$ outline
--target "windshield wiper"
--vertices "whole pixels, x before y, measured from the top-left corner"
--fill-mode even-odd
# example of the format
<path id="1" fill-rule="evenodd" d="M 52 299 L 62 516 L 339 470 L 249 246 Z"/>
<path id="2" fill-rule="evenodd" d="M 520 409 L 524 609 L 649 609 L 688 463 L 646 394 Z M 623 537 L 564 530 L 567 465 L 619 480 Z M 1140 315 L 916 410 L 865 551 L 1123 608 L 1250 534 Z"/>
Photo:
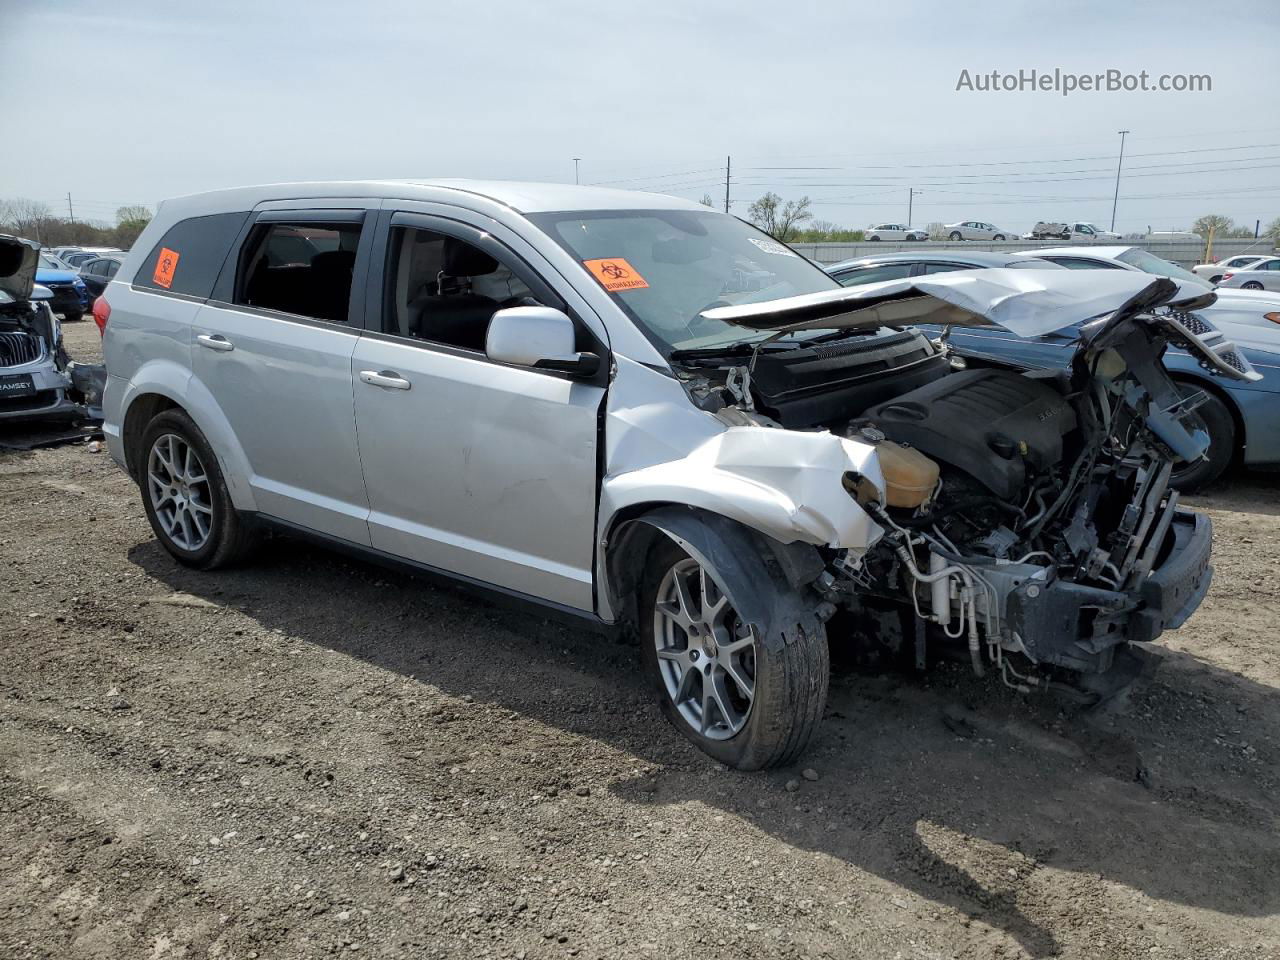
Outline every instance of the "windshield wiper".
<path id="1" fill-rule="evenodd" d="M 669 355 L 669 359 L 678 361 L 694 359 L 715 358 L 753 354 L 758 347 L 774 346 L 774 344 L 763 344 L 759 341 L 739 342 L 718 346 L 698 348 L 674 349 Z M 791 349 L 799 344 L 777 344 L 785 349 Z"/>

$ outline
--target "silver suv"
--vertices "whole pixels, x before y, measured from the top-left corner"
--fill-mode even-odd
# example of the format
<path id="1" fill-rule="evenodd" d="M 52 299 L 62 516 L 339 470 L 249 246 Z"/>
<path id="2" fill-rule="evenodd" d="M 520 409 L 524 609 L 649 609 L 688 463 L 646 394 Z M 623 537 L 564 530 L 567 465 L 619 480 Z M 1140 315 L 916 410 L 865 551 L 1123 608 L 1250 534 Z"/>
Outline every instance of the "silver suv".
<path id="1" fill-rule="evenodd" d="M 638 637 L 658 696 L 675 726 L 713 757 L 744 770 L 792 762 L 812 737 L 825 708 L 830 644 L 897 652 L 923 666 L 930 648 L 952 646 L 980 673 L 992 671 L 1025 690 L 1072 679 L 1092 696 L 1103 696 L 1130 672 L 1129 645 L 1181 624 L 1209 586 L 1209 520 L 1181 508 L 1167 485 L 1172 462 L 1202 456 L 1207 442 L 1158 361 L 1166 342 L 1178 342 L 1227 376 L 1255 377 L 1229 343 L 1193 313 L 1204 293 L 1137 273 L 984 269 L 845 289 L 810 262 L 741 221 L 671 197 L 556 185 L 439 181 L 278 185 L 205 194 L 164 203 L 97 304 L 108 373 L 105 431 L 112 456 L 138 481 L 154 534 L 180 563 L 211 569 L 240 558 L 265 528 L 305 535 L 507 594 Z M 959 365 L 911 324 L 999 324 L 1024 337 L 1085 322 L 1073 373 L 1050 375 Z"/>

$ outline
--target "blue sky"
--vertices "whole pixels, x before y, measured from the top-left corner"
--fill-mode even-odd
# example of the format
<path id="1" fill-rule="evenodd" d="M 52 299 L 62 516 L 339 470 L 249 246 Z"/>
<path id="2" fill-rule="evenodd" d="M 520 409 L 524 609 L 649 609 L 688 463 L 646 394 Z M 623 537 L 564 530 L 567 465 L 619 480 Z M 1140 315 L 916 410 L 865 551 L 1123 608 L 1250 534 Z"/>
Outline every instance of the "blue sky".
<path id="1" fill-rule="evenodd" d="M 282 180 L 452 176 L 573 181 L 573 157 L 582 157 L 581 180 L 722 200 L 725 156 L 733 155 L 735 213 L 769 188 L 788 198 L 809 195 L 818 217 L 852 226 L 906 218 L 908 188 L 915 186 L 914 223 L 982 219 L 1023 231 L 1040 218 L 1110 222 L 1119 129 L 1129 129 L 1117 221 L 1118 230 L 1185 228 L 1199 214 L 1218 211 L 1247 224 L 1280 216 L 1280 114 L 1272 103 L 1280 74 L 1280 5 L 1258 4 L 1248 13 L 1190 3 L 942 3 L 840 4 L 652 1 L 645 4 L 473 2 L 230 0 L 215 3 L 55 0 L 0 0 L 6 54 L 0 58 L 0 102 L 7 130 L 32 134 L 0 164 L 0 197 L 22 196 L 64 205 L 70 190 L 80 216 L 111 218 L 116 206 L 225 186 Z M 990 93 L 956 91 L 960 72 L 1052 70 L 1210 74 L 1212 92 Z"/>

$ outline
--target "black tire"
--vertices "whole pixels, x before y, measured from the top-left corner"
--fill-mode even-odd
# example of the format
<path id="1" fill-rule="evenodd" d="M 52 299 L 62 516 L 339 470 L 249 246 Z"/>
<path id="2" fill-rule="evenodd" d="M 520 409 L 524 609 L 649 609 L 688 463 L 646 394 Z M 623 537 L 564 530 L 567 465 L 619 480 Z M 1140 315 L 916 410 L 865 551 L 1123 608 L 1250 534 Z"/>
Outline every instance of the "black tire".
<path id="1" fill-rule="evenodd" d="M 808 629 L 796 623 L 782 629 L 781 644 L 770 644 L 757 629 L 754 647 L 754 696 L 742 727 L 730 737 L 718 739 L 703 735 L 682 715 L 667 686 L 655 643 L 658 618 L 657 606 L 659 586 L 678 564 L 691 562 L 689 555 L 664 535 L 649 553 L 639 595 L 639 632 L 643 655 L 666 718 L 700 750 L 732 768 L 749 771 L 791 764 L 805 751 L 823 716 L 830 677 L 830 658 L 825 629 L 815 620 Z M 746 584 L 724 583 L 722 591 L 733 607 L 735 594 L 753 588 Z M 785 583 L 775 583 L 774 589 L 787 590 Z M 719 588 L 718 575 L 713 580 Z"/>
<path id="2" fill-rule="evenodd" d="M 1003 241 L 1007 239 L 1003 234 L 997 234 L 993 237 L 993 241 Z"/>
<path id="3" fill-rule="evenodd" d="M 949 236 L 949 240 L 954 241 L 958 241 L 963 240 L 962 234 L 958 231 L 953 231 Z"/>
<path id="4" fill-rule="evenodd" d="M 83 319 L 84 315 L 83 311 L 76 311 L 72 312 L 68 312 L 63 315 L 64 322 L 70 322 L 72 323 L 81 321 Z"/>
<path id="5" fill-rule="evenodd" d="M 1210 277 L 1210 281 L 1215 284 L 1221 282 L 1223 274 L 1218 274 Z"/>
<path id="6" fill-rule="evenodd" d="M 1256 281 L 1249 281 L 1242 284 L 1242 289 L 1259 290 L 1264 289 L 1263 284 Z"/>
<path id="7" fill-rule="evenodd" d="M 1236 430 L 1234 418 L 1224 403 L 1216 396 L 1206 391 L 1204 402 L 1193 411 L 1191 421 L 1204 428 L 1210 437 L 1210 445 L 1205 458 L 1192 463 L 1175 464 L 1169 485 L 1182 492 L 1192 493 L 1220 477 L 1233 460 L 1236 448 Z M 1185 396 L 1202 391 L 1195 384 L 1177 382 L 1180 392 Z"/>
<path id="8" fill-rule="evenodd" d="M 178 408 L 162 412 L 152 419 L 143 434 L 137 456 L 138 476 L 145 511 L 154 533 L 161 544 L 180 563 L 197 569 L 208 570 L 230 565 L 243 558 L 257 542 L 257 536 L 240 518 L 232 503 L 215 454 L 203 434 L 187 414 Z M 150 490 L 149 463 L 156 442 L 167 436 L 175 436 L 186 442 L 196 454 L 205 477 L 204 486 L 211 515 L 206 539 L 194 549 L 189 549 L 177 542 L 166 530 L 160 518 Z"/>
<path id="9" fill-rule="evenodd" d="M 878 242 L 882 239 L 878 235 L 874 235 L 870 237 L 869 236 L 868 241 L 871 242 Z"/>

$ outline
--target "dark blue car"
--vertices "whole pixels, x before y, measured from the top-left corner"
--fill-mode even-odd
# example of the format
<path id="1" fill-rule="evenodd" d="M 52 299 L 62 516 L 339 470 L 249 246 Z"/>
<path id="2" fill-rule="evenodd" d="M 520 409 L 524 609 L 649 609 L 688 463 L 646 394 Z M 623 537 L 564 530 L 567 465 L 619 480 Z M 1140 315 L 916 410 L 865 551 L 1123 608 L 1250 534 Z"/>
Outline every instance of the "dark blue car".
<path id="1" fill-rule="evenodd" d="M 88 291 L 84 283 L 76 273 L 66 269 L 57 261 L 41 253 L 39 266 L 35 278 L 35 282 L 48 288 L 53 294 L 50 306 L 54 313 L 62 315 L 66 322 L 80 321 L 89 307 Z"/>
<path id="2" fill-rule="evenodd" d="M 1212 439 L 1205 459 L 1181 466 L 1173 475 L 1173 485 L 1188 492 L 1215 480 L 1235 459 L 1251 467 L 1280 465 L 1280 354 L 1250 346 L 1239 347 L 1263 378 L 1256 382 L 1228 381 L 1207 371 L 1183 351 L 1171 348 L 1163 361 L 1171 376 L 1186 394 L 1203 393 L 1197 413 Z M 1055 266 L 1025 254 L 947 251 L 943 252 L 874 255 L 827 266 L 826 270 L 845 286 L 957 270 L 999 267 L 1051 269 Z M 947 338 L 955 353 L 973 365 L 995 364 L 1034 369 L 1066 368 L 1073 357 L 1076 335 L 1072 327 L 1040 338 L 1019 338 L 1001 328 L 955 327 Z M 1204 315 L 1213 323 L 1213 306 Z M 932 335 L 940 334 L 940 329 L 924 327 Z"/>

